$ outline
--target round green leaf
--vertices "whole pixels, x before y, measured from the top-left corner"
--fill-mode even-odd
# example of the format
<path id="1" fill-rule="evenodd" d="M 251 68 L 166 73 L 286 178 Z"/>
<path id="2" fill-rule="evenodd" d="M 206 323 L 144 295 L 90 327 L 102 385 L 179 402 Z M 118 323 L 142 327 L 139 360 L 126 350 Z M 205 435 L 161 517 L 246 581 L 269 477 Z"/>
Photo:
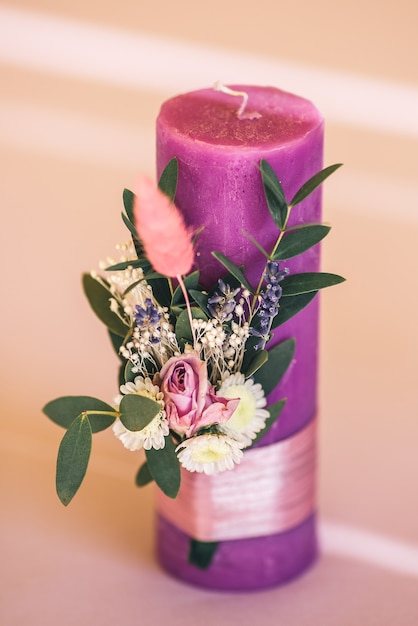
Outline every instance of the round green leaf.
<path id="1" fill-rule="evenodd" d="M 106 267 L 104 271 L 118 271 L 127 269 L 128 267 L 137 268 L 142 268 L 145 274 L 151 270 L 151 265 L 146 258 L 142 258 L 138 259 L 134 259 L 125 261 Z"/>
<path id="2" fill-rule="evenodd" d="M 286 402 L 286 398 L 275 403 L 269 407 L 267 409 L 270 415 L 266 420 L 264 427 L 256 436 L 254 440 L 252 440 L 250 448 L 251 447 L 265 436 L 265 435 L 276 421 L 280 415 L 283 408 Z"/>
<path id="3" fill-rule="evenodd" d="M 57 462 L 56 483 L 57 494 L 64 505 L 68 505 L 79 488 L 84 478 L 87 468 L 91 450 L 92 437 L 92 433 L 89 421 L 85 416 L 80 415 L 74 421 L 64 436 L 59 447 Z"/>
<path id="4" fill-rule="evenodd" d="M 193 289 L 189 289 L 189 293 L 190 295 L 207 317 L 211 317 L 207 307 L 208 301 L 208 295 L 198 290 Z"/>
<path id="5" fill-rule="evenodd" d="M 317 291 L 313 291 L 311 292 L 281 299 L 279 310 L 273 321 L 271 329 L 274 329 L 286 322 L 303 309 L 315 298 Z"/>
<path id="6" fill-rule="evenodd" d="M 150 398 L 136 394 L 126 394 L 121 400 L 119 409 L 121 421 L 126 428 L 131 431 L 139 431 L 146 427 L 158 414 L 160 412 L 161 408 L 160 404 Z"/>
<path id="7" fill-rule="evenodd" d="M 287 220 L 288 208 L 283 189 L 281 184 L 277 176 L 271 166 L 263 158 L 260 163 L 260 167 L 265 195 L 270 213 L 275 223 L 279 229 L 283 229 Z"/>
<path id="8" fill-rule="evenodd" d="M 158 487 L 169 497 L 174 498 L 177 496 L 180 486 L 181 478 L 179 461 L 175 450 L 176 446 L 169 435 L 165 439 L 165 447 L 157 451 L 153 448 L 145 451 L 149 470 Z"/>
<path id="9" fill-rule="evenodd" d="M 172 203 L 174 200 L 176 193 L 178 177 L 178 161 L 175 157 L 170 160 L 164 169 L 159 180 L 158 185 L 159 189 L 166 195 L 167 195 Z"/>
<path id="10" fill-rule="evenodd" d="M 330 226 L 319 224 L 309 224 L 299 229 L 293 230 L 285 234 L 273 258 L 276 260 L 287 260 L 301 254 L 318 243 L 327 235 L 330 230 Z"/>
<path id="11" fill-rule="evenodd" d="M 135 482 L 136 486 L 141 487 L 146 485 L 153 481 L 153 478 L 150 472 L 147 462 L 144 462 L 139 469 L 136 475 Z"/>
<path id="12" fill-rule="evenodd" d="M 325 168 L 316 174 L 307 181 L 299 190 L 295 195 L 291 201 L 289 206 L 293 207 L 301 202 L 308 196 L 328 177 L 337 169 L 343 164 L 335 164 Z"/>
<path id="13" fill-rule="evenodd" d="M 344 281 L 345 279 L 339 275 L 319 272 L 307 272 L 305 273 L 295 274 L 287 276 L 280 283 L 283 289 L 282 297 L 288 297 L 315 291 L 338 284 Z"/>
<path id="14" fill-rule="evenodd" d="M 44 406 L 43 411 L 49 418 L 57 424 L 68 429 L 75 419 L 83 413 L 87 412 L 97 412 L 97 414 L 92 414 L 88 416 L 92 431 L 94 433 L 104 430 L 110 426 L 114 421 L 116 416 L 114 407 L 96 398 L 87 396 L 66 396 L 55 399 Z M 110 412 L 111 415 L 105 414 Z"/>
<path id="15" fill-rule="evenodd" d="M 248 378 L 254 374 L 258 370 L 267 362 L 268 358 L 268 353 L 265 349 L 255 351 L 255 355 L 250 362 L 243 373 L 245 374 L 245 378 Z"/>
<path id="16" fill-rule="evenodd" d="M 84 292 L 88 300 L 91 307 L 97 316 L 108 328 L 113 333 L 122 337 L 125 337 L 129 329 L 116 314 L 111 311 L 110 306 L 110 299 L 113 297 L 110 291 L 94 278 L 88 274 L 84 274 L 82 279 Z"/>
<path id="17" fill-rule="evenodd" d="M 212 251 L 212 256 L 218 260 L 240 284 L 246 288 L 250 293 L 254 293 L 254 290 L 251 285 L 248 281 L 240 267 L 239 267 L 223 254 L 216 251 Z"/>
<path id="18" fill-rule="evenodd" d="M 189 563 L 193 564 L 200 569 L 205 570 L 211 565 L 213 559 L 218 547 L 219 543 L 217 542 L 203 542 L 192 538 L 190 541 L 188 559 Z"/>
<path id="19" fill-rule="evenodd" d="M 123 191 L 123 202 L 126 213 L 128 217 L 131 222 L 134 222 L 134 218 L 133 209 L 135 197 L 134 193 L 130 190 L 126 188 Z"/>
<path id="20" fill-rule="evenodd" d="M 292 338 L 278 344 L 268 351 L 268 361 L 255 373 L 254 377 L 255 383 L 260 383 L 266 396 L 277 386 L 292 361 L 295 351 L 295 340 Z"/>
<path id="21" fill-rule="evenodd" d="M 184 284 L 188 292 L 192 289 L 197 289 L 200 273 L 198 270 L 196 270 L 184 278 Z M 180 304 L 184 304 L 184 298 L 182 290 L 180 285 L 178 285 L 175 290 L 171 302 L 171 306 L 179 305 Z"/>
<path id="22" fill-rule="evenodd" d="M 177 319 L 175 330 L 176 337 L 178 342 L 182 342 L 183 341 L 189 343 L 193 343 L 193 338 L 191 330 L 189 318 L 187 310 L 185 308 L 180 314 Z M 191 307 L 192 315 L 192 319 L 198 319 L 207 320 L 207 316 L 201 309 L 196 307 Z"/>

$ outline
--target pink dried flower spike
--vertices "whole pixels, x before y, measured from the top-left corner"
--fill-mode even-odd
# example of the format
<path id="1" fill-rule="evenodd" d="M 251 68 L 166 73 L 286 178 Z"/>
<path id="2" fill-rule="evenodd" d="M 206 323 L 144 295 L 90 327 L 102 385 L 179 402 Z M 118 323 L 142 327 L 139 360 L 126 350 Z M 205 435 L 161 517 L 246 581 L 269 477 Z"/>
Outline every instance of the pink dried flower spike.
<path id="1" fill-rule="evenodd" d="M 146 255 L 155 270 L 164 275 L 171 278 L 177 277 L 188 273 L 192 267 L 194 260 L 194 253 L 191 234 L 184 222 L 182 215 L 165 194 L 160 191 L 153 181 L 145 176 L 140 176 L 137 181 L 136 190 L 136 196 L 133 208 L 136 228 L 145 250 Z"/>

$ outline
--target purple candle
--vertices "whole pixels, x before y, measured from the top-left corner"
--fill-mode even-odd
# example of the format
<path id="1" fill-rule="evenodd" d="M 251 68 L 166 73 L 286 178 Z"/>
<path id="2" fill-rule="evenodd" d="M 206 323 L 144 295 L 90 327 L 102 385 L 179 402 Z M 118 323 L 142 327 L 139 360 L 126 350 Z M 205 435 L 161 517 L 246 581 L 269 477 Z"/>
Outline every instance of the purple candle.
<path id="1" fill-rule="evenodd" d="M 207 287 L 213 287 L 226 271 L 211 254 L 213 250 L 222 252 L 239 265 L 244 265 L 250 282 L 256 287 L 266 260 L 244 233 L 250 233 L 267 251 L 271 252 L 278 233 L 267 207 L 258 164 L 264 158 L 278 175 L 288 201 L 305 182 L 322 168 L 323 136 L 323 119 L 314 106 L 303 98 L 269 87 L 236 86 L 232 89 L 248 93 L 248 102 L 244 115 L 236 115 L 241 103 L 231 95 L 208 89 L 181 95 L 164 103 L 157 121 L 157 167 L 159 176 L 170 159 L 176 157 L 180 166 L 176 203 L 193 229 L 204 228 L 197 240 L 197 266 L 201 273 L 201 282 Z M 315 558 L 317 551 L 314 513 L 288 531 L 266 536 L 222 541 L 211 565 L 207 570 L 200 570 L 187 561 L 190 537 L 163 517 L 159 516 L 157 538 L 159 559 L 167 570 L 180 578 L 205 587 L 223 589 L 255 589 L 279 584 L 301 573 Z M 269 396 L 269 405 L 286 396 L 287 403 L 278 421 L 261 442 L 263 446 L 288 438 L 307 426 L 316 415 L 317 389 L 318 304 L 316 300 L 277 330 L 267 348 L 289 337 L 296 337 L 295 359 L 280 384 Z M 319 222 L 321 210 L 320 189 L 292 209 L 289 225 L 307 222 Z M 317 246 L 286 263 L 291 273 L 319 270 L 319 250 Z"/>

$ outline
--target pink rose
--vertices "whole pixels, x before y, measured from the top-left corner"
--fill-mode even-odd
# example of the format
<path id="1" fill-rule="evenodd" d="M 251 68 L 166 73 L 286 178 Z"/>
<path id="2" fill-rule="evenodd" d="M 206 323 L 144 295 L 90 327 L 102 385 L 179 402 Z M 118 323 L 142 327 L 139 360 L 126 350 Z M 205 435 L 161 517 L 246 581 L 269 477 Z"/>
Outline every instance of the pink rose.
<path id="1" fill-rule="evenodd" d="M 201 427 L 215 423 L 220 423 L 229 419 L 240 400 L 222 398 L 215 395 L 214 389 L 208 381 L 206 363 L 199 358 L 194 352 L 177 357 L 171 357 L 162 368 L 159 374 L 160 388 L 164 396 L 165 408 L 170 428 L 177 433 L 188 437 L 194 434 Z"/>

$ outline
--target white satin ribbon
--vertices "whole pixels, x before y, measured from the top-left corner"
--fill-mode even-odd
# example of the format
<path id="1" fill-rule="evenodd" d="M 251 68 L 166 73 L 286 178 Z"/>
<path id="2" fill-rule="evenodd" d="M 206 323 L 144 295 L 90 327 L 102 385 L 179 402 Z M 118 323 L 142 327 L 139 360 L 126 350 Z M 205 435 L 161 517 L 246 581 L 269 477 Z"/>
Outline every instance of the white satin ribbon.
<path id="1" fill-rule="evenodd" d="M 232 470 L 209 476 L 182 470 L 180 494 L 173 500 L 158 490 L 157 501 L 158 512 L 167 520 L 190 536 L 201 541 L 219 541 L 264 536 L 286 531 L 302 522 L 315 511 L 316 456 L 316 420 L 312 420 L 305 428 L 289 438 L 264 447 L 247 450 L 241 463 Z"/>

